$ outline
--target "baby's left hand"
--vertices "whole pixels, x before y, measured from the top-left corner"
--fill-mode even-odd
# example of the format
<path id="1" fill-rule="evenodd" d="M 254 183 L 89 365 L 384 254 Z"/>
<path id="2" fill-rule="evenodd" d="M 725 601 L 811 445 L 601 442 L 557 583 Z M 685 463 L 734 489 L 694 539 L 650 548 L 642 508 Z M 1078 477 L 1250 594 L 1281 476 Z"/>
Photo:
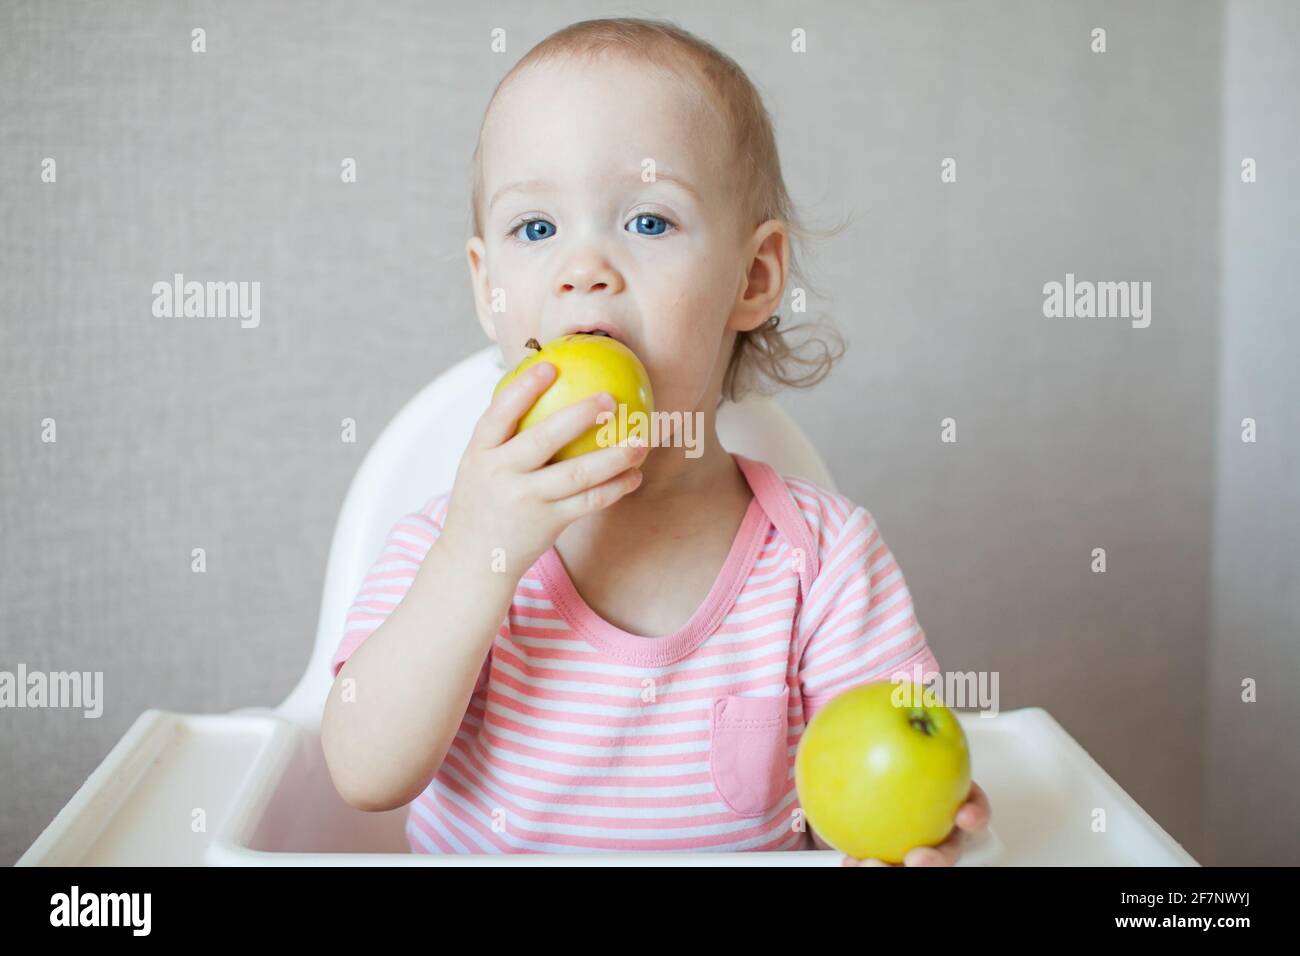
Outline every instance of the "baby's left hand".
<path id="1" fill-rule="evenodd" d="M 905 855 L 902 866 L 952 866 L 960 858 L 962 846 L 970 833 L 975 833 L 987 827 L 991 814 L 988 797 L 979 785 L 972 781 L 967 801 L 960 807 L 955 817 L 955 826 L 943 842 L 935 846 L 915 847 Z M 869 858 L 860 860 L 846 855 L 842 861 L 841 866 L 898 866 L 878 859 Z"/>

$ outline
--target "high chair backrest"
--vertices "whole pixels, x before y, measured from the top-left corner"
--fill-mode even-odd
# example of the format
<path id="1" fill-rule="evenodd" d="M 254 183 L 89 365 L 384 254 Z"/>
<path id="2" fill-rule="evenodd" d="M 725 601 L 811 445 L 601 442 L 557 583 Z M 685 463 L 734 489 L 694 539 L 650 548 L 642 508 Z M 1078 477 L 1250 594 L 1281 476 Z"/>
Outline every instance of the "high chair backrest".
<path id="1" fill-rule="evenodd" d="M 328 666 L 342 636 L 345 615 L 394 523 L 403 515 L 421 507 L 431 497 L 452 488 L 458 464 L 479 417 L 490 403 L 492 390 L 504 372 L 499 349 L 493 344 L 466 358 L 434 379 L 410 400 L 387 425 L 365 457 L 350 486 L 334 530 L 314 647 L 306 672 L 275 712 L 304 726 L 317 727 L 333 677 Z M 815 448 L 785 411 L 770 397 L 750 396 L 737 403 L 725 402 L 719 411 L 717 427 L 721 445 L 729 451 L 768 463 L 780 474 L 802 476 L 835 491 L 835 485 Z"/>

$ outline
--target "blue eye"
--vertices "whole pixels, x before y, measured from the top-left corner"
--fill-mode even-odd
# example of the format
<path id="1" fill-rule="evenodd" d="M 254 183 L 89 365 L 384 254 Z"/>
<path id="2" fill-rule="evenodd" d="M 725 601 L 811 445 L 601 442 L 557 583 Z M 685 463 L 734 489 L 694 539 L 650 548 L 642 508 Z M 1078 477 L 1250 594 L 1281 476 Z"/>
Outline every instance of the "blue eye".
<path id="1" fill-rule="evenodd" d="M 525 237 L 524 241 L 531 242 L 539 241 L 555 234 L 556 228 L 554 224 L 539 218 L 526 220 L 512 231 L 512 235 L 518 237 L 518 233 L 523 230 Z"/>
<path id="2" fill-rule="evenodd" d="M 641 214 L 629 221 L 628 226 L 645 227 L 645 231 L 637 228 L 628 230 L 637 234 L 651 236 L 662 235 L 671 224 L 666 218 L 660 216 L 648 214 Z"/>

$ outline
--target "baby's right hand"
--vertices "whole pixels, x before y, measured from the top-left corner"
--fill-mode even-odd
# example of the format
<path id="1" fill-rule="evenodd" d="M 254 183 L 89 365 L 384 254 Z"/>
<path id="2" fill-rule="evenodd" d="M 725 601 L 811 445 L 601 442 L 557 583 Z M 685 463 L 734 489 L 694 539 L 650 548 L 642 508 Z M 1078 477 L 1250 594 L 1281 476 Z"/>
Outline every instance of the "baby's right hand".
<path id="1" fill-rule="evenodd" d="M 614 399 L 607 393 L 598 393 L 558 410 L 525 431 L 516 434 L 518 421 L 555 379 L 555 366 L 545 361 L 534 364 L 499 393 L 477 423 L 457 471 L 440 540 L 465 560 L 490 566 L 497 556 L 504 556 L 505 570 L 518 578 L 552 546 L 564 528 L 582 516 L 609 506 L 639 486 L 646 448 L 629 445 L 603 448 L 548 465 L 548 461 L 558 450 L 596 424 L 599 412 L 614 410 Z"/>

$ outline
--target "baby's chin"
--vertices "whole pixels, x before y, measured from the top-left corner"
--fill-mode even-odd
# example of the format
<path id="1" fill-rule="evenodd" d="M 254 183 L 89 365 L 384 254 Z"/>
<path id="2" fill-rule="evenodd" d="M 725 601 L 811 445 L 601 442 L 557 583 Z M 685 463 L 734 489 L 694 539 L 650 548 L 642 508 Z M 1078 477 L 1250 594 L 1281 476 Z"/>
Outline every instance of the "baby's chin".
<path id="1" fill-rule="evenodd" d="M 696 412 L 710 414 L 716 411 L 720 398 L 720 394 L 708 388 L 706 384 L 698 388 L 682 388 L 660 387 L 655 381 L 652 374 L 651 380 L 654 391 L 656 411 L 670 414 L 675 412 L 683 415 Z"/>

